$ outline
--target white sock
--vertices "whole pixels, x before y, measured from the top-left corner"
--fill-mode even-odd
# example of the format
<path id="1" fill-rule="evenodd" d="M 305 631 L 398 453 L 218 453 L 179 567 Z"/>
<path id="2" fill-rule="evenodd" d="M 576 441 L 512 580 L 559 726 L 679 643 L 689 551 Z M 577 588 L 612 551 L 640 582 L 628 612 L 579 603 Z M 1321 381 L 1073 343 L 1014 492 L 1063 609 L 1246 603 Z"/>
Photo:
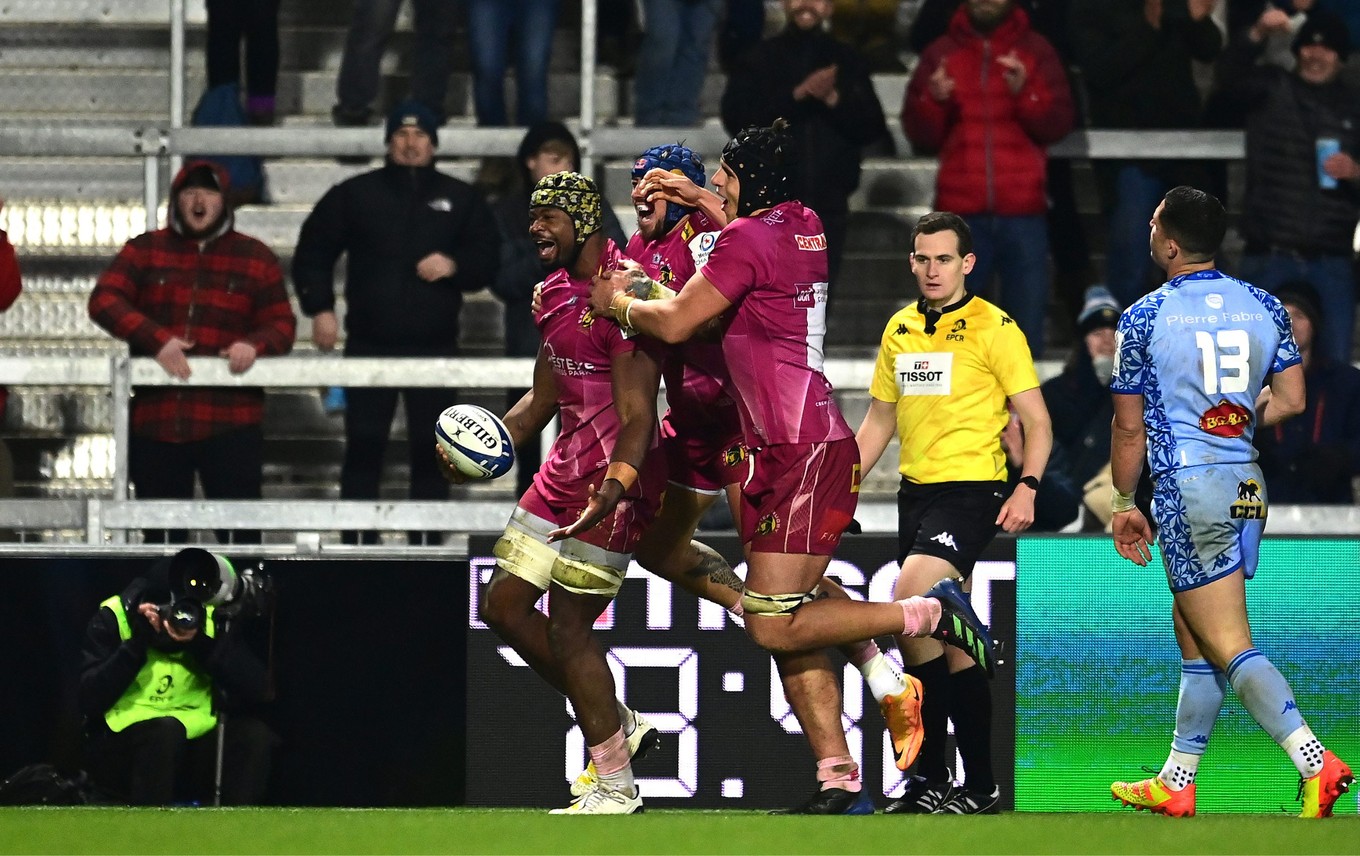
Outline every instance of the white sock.
<path id="1" fill-rule="evenodd" d="M 1159 778 L 1169 789 L 1178 791 L 1193 783 L 1196 775 L 1198 764 L 1203 755 L 1187 753 L 1173 749 L 1159 774 Z"/>
<path id="2" fill-rule="evenodd" d="M 599 775 L 599 780 L 610 789 L 620 791 L 633 797 L 638 794 L 633 773 L 630 765 L 626 765 L 621 769 L 613 773 Z"/>
<path id="3" fill-rule="evenodd" d="M 895 663 L 880 652 L 858 667 L 876 701 L 881 703 L 886 695 L 899 695 L 906 691 L 907 686 L 904 678 Z"/>
<path id="4" fill-rule="evenodd" d="M 1306 724 L 1288 735 L 1281 744 L 1298 770 L 1301 777 L 1310 778 L 1320 772 L 1323 766 L 1324 748 Z"/>

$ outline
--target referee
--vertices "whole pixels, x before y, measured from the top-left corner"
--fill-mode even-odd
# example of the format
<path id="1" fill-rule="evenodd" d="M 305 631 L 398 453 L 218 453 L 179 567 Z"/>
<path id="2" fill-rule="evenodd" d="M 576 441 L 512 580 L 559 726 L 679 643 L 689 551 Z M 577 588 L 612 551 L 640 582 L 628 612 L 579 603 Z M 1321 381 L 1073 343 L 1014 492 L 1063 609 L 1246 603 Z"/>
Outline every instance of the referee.
<path id="1" fill-rule="evenodd" d="M 900 441 L 899 558 L 902 562 L 893 598 L 920 594 L 945 577 L 969 578 L 977 558 L 999 529 L 1019 533 L 1033 523 L 1035 494 L 1052 448 L 1052 428 L 1025 336 L 1012 318 L 995 305 L 967 292 L 964 279 L 976 263 L 969 227 L 959 215 L 938 211 L 921 217 L 914 230 L 911 265 L 923 297 L 892 316 L 884 330 L 872 383 L 870 407 L 856 435 L 865 476 L 872 469 L 895 434 Z M 994 813 L 1000 797 L 990 763 L 991 698 L 986 672 L 965 656 L 932 639 L 899 637 L 898 642 L 907 671 L 922 681 L 925 736 L 915 776 L 909 778 L 904 795 L 885 810 L 890 813 Z M 1023 424 L 1025 438 L 1021 479 L 1007 498 L 1007 468 L 1000 436 L 1008 421 L 1008 399 Z M 945 749 L 948 719 L 952 719 L 965 773 L 963 787 L 954 786 Z"/>

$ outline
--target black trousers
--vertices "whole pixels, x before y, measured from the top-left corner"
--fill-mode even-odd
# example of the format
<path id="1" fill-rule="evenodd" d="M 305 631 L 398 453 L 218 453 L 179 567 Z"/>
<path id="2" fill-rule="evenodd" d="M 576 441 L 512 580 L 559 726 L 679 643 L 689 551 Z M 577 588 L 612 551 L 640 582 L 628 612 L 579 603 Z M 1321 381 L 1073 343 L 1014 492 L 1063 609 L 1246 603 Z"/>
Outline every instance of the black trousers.
<path id="1" fill-rule="evenodd" d="M 115 734 L 100 722 L 86 744 L 86 762 L 97 786 L 112 796 L 131 805 L 167 805 L 177 801 L 211 803 L 216 760 L 217 730 L 190 741 L 181 722 L 171 716 L 139 722 Z M 225 724 L 222 788 L 222 805 L 255 805 L 264 802 L 270 770 L 271 756 L 280 739 L 259 719 L 232 715 Z"/>
<path id="2" fill-rule="evenodd" d="M 193 499 L 195 474 L 201 482 L 204 496 L 213 499 L 258 499 L 262 497 L 263 429 L 258 424 L 187 443 L 170 443 L 132 436 L 129 447 L 129 475 L 138 499 Z M 185 543 L 188 539 L 187 529 L 168 530 L 146 530 L 145 536 L 148 543 L 165 543 Z M 239 530 L 232 537 L 233 543 L 258 544 L 261 539 L 258 530 Z M 228 543 L 227 530 L 216 530 L 218 541 Z"/>
<path id="3" fill-rule="evenodd" d="M 256 96 L 272 96 L 276 94 L 280 52 L 278 19 L 280 0 L 207 0 L 207 59 L 209 88 L 241 80 L 241 44 L 245 43 L 246 94 Z"/>

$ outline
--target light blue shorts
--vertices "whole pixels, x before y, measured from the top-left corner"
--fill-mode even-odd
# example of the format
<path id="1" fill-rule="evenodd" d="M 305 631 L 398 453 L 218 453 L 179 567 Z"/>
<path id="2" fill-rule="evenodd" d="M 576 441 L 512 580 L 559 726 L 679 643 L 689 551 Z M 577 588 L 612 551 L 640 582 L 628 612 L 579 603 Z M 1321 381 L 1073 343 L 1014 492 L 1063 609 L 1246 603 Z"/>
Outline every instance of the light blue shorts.
<path id="1" fill-rule="evenodd" d="M 1168 581 L 1173 593 L 1197 588 L 1240 570 L 1248 580 L 1254 575 L 1259 557 L 1259 548 L 1267 517 L 1268 503 L 1263 477 L 1258 466 L 1253 463 L 1190 467 L 1159 478 L 1154 489 L 1154 509 Z"/>

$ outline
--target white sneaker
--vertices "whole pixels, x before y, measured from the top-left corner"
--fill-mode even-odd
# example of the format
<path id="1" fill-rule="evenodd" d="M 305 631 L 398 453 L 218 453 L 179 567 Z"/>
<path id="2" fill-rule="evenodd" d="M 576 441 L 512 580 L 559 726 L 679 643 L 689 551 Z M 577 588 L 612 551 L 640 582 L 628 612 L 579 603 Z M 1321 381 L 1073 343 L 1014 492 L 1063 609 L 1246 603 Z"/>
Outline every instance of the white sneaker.
<path id="1" fill-rule="evenodd" d="M 648 751 L 660 743 L 660 732 L 638 712 L 634 711 L 635 730 L 626 739 L 626 746 L 630 759 L 639 759 L 644 757 Z M 583 797 L 599 783 L 595 766 L 592 760 L 570 785 L 570 792 L 573 797 Z"/>
<path id="2" fill-rule="evenodd" d="M 550 814 L 559 815 L 618 815 L 644 812 L 644 808 L 640 795 L 640 788 L 635 788 L 635 794 L 631 796 L 621 791 L 610 788 L 602 783 L 598 783 L 566 808 L 550 810 Z"/>

